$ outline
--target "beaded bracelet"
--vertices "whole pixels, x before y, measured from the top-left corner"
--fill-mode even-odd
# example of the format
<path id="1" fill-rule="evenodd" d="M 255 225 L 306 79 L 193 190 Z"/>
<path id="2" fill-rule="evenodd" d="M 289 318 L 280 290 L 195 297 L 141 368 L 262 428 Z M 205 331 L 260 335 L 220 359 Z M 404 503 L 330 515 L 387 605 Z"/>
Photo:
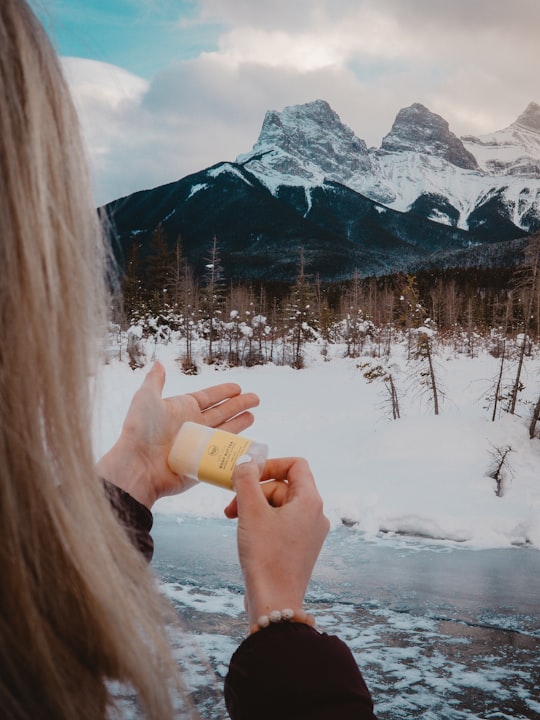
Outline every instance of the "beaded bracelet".
<path id="1" fill-rule="evenodd" d="M 305 624 L 311 627 L 315 627 L 315 618 L 310 614 L 302 610 L 295 611 L 289 608 L 280 611 L 276 610 L 271 611 L 268 615 L 263 615 L 258 618 L 255 624 L 251 626 L 249 634 L 253 634 L 262 629 L 266 628 L 271 624 L 276 624 L 284 622 L 291 622 Z"/>

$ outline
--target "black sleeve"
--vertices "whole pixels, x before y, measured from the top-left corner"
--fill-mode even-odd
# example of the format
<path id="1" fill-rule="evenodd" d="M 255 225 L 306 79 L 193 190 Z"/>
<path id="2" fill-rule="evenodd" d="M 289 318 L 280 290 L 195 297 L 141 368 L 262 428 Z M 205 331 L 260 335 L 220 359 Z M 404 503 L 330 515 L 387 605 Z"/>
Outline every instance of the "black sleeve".
<path id="1" fill-rule="evenodd" d="M 337 637 L 321 633 L 302 623 L 278 623 L 251 635 L 240 646 L 233 655 L 225 682 L 225 700 L 230 717 L 234 720 L 376 720 L 371 696 L 352 654 L 346 644 Z"/>
<path id="2" fill-rule="evenodd" d="M 119 519 L 124 526 L 133 544 L 143 555 L 148 562 L 152 560 L 154 548 L 153 540 L 150 534 L 153 523 L 153 516 L 150 510 L 127 493 L 107 480 L 103 480 L 106 495 Z"/>

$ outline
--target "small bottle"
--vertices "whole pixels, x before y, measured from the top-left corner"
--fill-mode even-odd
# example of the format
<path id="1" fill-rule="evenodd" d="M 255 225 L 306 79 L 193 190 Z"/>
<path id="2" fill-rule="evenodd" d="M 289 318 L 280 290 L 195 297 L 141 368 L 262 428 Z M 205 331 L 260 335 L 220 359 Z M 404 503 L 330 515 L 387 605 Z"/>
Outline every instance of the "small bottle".
<path id="1" fill-rule="evenodd" d="M 267 445 L 232 433 L 191 422 L 184 422 L 177 434 L 168 457 L 168 464 L 173 472 L 190 478 L 219 486 L 230 490 L 234 490 L 232 476 L 235 468 L 239 461 L 254 460 L 262 472 L 268 453 Z"/>

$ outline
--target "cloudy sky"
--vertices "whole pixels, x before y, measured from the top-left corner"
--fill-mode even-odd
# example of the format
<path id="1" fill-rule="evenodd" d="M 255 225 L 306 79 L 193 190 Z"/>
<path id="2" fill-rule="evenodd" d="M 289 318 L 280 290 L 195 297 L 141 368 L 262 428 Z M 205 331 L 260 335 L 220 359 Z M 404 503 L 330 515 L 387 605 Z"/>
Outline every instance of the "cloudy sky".
<path id="1" fill-rule="evenodd" d="M 531 101 L 540 102 L 538 31 L 540 24 L 539 0 L 286 0 L 34 0 L 64 64 L 79 108 L 94 174 L 96 202 L 102 203 L 135 191 L 163 184 L 250 150 L 257 138 L 266 111 L 321 98 L 327 100 L 340 117 L 369 146 L 378 146 L 390 129 L 398 110 L 418 101 L 445 118 L 455 134 L 482 134 L 501 129 L 512 123 Z"/>

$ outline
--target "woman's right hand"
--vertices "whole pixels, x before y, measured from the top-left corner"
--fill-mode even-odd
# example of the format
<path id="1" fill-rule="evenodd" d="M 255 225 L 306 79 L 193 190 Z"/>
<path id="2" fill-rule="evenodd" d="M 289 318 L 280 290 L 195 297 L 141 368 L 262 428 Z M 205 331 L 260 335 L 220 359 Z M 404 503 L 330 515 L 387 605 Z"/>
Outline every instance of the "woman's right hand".
<path id="1" fill-rule="evenodd" d="M 300 611 L 314 566 L 330 526 L 323 512 L 323 505 L 307 461 L 301 458 L 278 458 L 268 460 L 261 479 L 257 465 L 253 462 L 241 464 L 235 469 L 234 478 L 236 496 L 224 511 L 228 518 L 238 518 L 238 550 L 246 588 L 246 608 L 250 624 L 273 610 L 293 609 Z"/>

